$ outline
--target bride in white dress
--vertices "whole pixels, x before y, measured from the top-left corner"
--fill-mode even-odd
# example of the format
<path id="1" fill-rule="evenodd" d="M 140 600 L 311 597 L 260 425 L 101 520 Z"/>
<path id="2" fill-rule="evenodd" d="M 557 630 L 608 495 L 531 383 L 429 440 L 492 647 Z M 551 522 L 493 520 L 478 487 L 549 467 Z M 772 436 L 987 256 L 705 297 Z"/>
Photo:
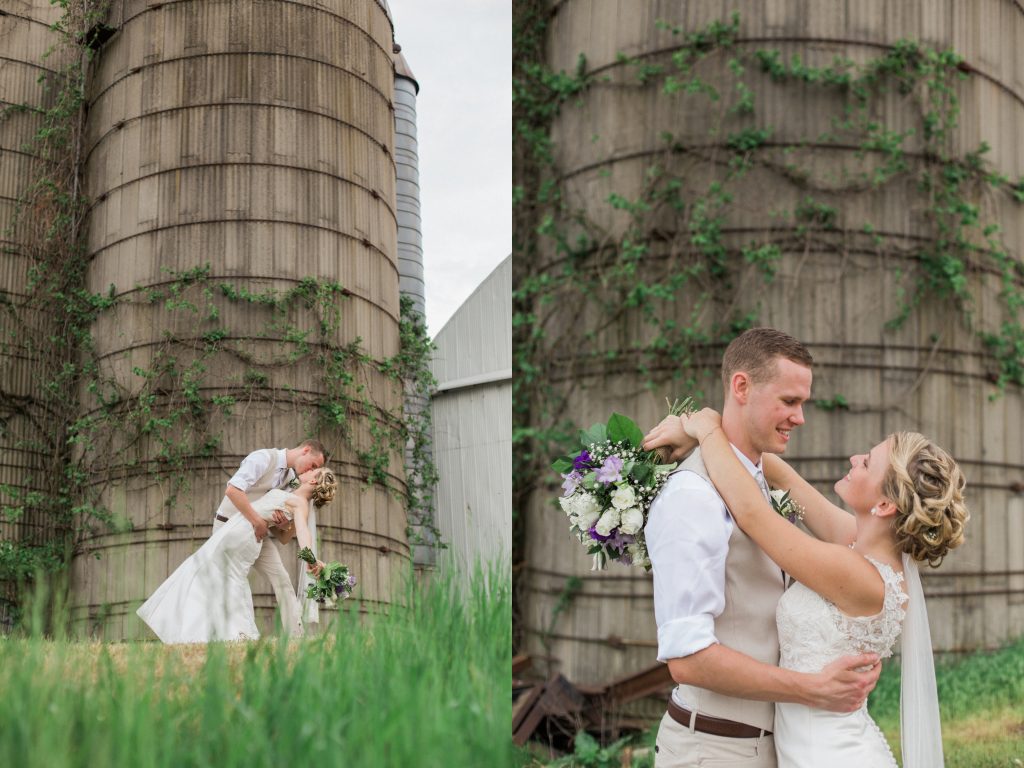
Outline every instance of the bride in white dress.
<path id="1" fill-rule="evenodd" d="M 256 540 L 252 524 L 241 514 L 235 514 L 175 570 L 136 612 L 164 643 L 203 643 L 218 640 L 257 639 L 260 635 L 256 625 L 248 573 L 260 552 L 262 544 Z M 310 470 L 299 476 L 300 486 L 293 491 L 273 489 L 253 503 L 254 511 L 272 524 L 274 511 L 279 510 L 293 523 L 299 546 L 315 549 L 309 525 L 310 504 L 319 509 L 336 495 L 337 483 L 333 472 L 326 468 Z M 318 559 L 315 565 L 307 565 L 307 570 L 316 575 L 324 566 Z M 294 615 L 300 614 L 297 606 Z"/>
<path id="2" fill-rule="evenodd" d="M 834 484 L 838 496 L 855 512 L 852 516 L 830 502 L 776 455 L 764 454 L 763 471 L 771 486 L 789 490 L 792 498 L 805 508 L 804 522 L 817 538 L 811 537 L 771 509 L 756 481 L 741 465 L 720 427 L 722 418 L 714 410 L 706 409 L 680 421 L 687 434 L 699 442 L 705 466 L 738 525 L 795 581 L 779 601 L 777 615 L 782 667 L 813 674 L 840 657 L 869 651 L 888 658 L 902 632 L 901 742 L 904 768 L 933 768 L 943 765 L 940 724 L 929 630 L 917 562 L 937 566 L 948 550 L 960 545 L 969 515 L 963 499 L 964 476 L 949 454 L 917 433 L 897 432 L 864 454 L 851 457 L 849 473 Z M 855 768 L 897 765 L 886 741 L 864 706 L 852 713 L 840 714 L 793 703 L 777 703 L 774 735 L 779 768 Z M 661 445 L 683 443 L 664 439 Z"/>

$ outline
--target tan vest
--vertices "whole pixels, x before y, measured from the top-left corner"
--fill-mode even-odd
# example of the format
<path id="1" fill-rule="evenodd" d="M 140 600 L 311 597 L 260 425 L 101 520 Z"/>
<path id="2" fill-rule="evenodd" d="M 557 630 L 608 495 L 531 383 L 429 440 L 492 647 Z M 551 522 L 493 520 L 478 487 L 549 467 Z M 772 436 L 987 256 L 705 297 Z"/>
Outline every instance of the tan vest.
<path id="1" fill-rule="evenodd" d="M 275 449 L 262 449 L 262 453 L 271 454 L 271 463 L 267 471 L 257 480 L 255 484 L 245 491 L 246 495 L 250 502 L 255 501 L 273 488 L 272 481 L 277 468 L 277 460 L 279 451 Z M 240 512 L 226 495 L 222 500 L 216 513 L 229 518 Z"/>
<path id="2" fill-rule="evenodd" d="M 767 664 L 778 665 L 779 649 L 776 621 L 776 606 L 784 591 L 782 570 L 734 523 L 725 566 L 725 608 L 714 622 L 715 636 L 721 644 Z M 774 703 L 735 698 L 690 685 L 680 685 L 677 690 L 682 699 L 699 713 L 744 723 L 768 730 L 774 730 Z M 697 448 L 675 472 L 692 471 L 712 483 Z"/>

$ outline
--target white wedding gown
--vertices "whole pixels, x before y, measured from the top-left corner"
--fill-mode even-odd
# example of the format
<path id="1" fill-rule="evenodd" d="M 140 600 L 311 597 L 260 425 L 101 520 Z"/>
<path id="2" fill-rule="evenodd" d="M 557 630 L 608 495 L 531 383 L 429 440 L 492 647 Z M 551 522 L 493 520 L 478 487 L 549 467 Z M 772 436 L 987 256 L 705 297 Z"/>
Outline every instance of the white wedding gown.
<path id="1" fill-rule="evenodd" d="M 242 640 L 259 638 L 248 575 L 261 550 L 261 543 L 256 541 L 251 523 L 238 512 L 213 533 L 210 538 L 172 573 L 137 611 L 140 618 L 149 625 L 164 643 L 203 643 L 218 640 Z M 252 504 L 254 509 L 264 520 L 271 521 L 275 510 L 281 510 L 290 520 L 293 512 L 283 503 L 293 495 L 284 490 L 273 489 Z"/>
<path id="2" fill-rule="evenodd" d="M 885 583 L 885 596 L 881 613 L 868 617 L 848 617 L 829 602 L 802 584 L 796 583 L 785 592 L 778 605 L 777 620 L 780 643 L 780 667 L 813 674 L 841 657 L 873 651 L 883 658 L 891 656 L 905 616 L 903 605 L 908 599 L 901 588 L 904 576 L 887 565 L 867 558 L 879 571 Z M 779 768 L 896 768 L 897 764 L 882 733 L 868 713 L 866 703 L 854 713 L 840 714 L 792 703 L 776 703 L 775 742 Z"/>

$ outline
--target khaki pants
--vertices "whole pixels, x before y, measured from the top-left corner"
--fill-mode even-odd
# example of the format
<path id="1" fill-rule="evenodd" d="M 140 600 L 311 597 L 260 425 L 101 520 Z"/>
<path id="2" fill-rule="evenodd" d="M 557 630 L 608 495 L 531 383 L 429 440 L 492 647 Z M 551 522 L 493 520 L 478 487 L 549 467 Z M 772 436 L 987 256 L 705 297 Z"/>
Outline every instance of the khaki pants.
<path id="1" fill-rule="evenodd" d="M 283 633 L 293 637 L 301 637 L 304 632 L 300 617 L 301 611 L 292 581 L 283 563 L 280 551 L 280 546 L 274 538 L 268 536 L 263 538 L 261 551 L 252 568 L 263 575 L 271 584 L 280 611 Z M 214 532 L 226 523 L 216 519 L 212 527 Z"/>
<path id="2" fill-rule="evenodd" d="M 755 738 L 729 738 L 690 730 L 678 723 L 666 713 L 662 718 L 656 741 L 655 768 L 777 768 L 773 736 Z"/>

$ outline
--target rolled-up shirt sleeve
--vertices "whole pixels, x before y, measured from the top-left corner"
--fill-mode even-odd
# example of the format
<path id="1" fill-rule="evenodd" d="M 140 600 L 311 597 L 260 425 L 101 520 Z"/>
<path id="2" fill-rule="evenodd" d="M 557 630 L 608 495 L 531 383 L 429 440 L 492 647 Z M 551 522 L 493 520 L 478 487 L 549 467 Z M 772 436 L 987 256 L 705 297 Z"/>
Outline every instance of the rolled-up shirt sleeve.
<path id="1" fill-rule="evenodd" d="M 683 471 L 671 476 L 653 503 L 645 530 L 646 542 L 653 569 L 655 614 L 658 631 L 658 660 L 663 662 L 693 654 L 717 642 L 714 630 L 714 620 L 725 608 L 725 565 L 733 523 L 723 502 L 707 481 L 693 472 Z"/>
<path id="2" fill-rule="evenodd" d="M 268 456 L 268 452 L 262 450 L 251 453 L 245 457 L 234 475 L 229 479 L 228 484 L 243 491 L 248 491 L 270 467 L 274 460 L 273 456 Z"/>

